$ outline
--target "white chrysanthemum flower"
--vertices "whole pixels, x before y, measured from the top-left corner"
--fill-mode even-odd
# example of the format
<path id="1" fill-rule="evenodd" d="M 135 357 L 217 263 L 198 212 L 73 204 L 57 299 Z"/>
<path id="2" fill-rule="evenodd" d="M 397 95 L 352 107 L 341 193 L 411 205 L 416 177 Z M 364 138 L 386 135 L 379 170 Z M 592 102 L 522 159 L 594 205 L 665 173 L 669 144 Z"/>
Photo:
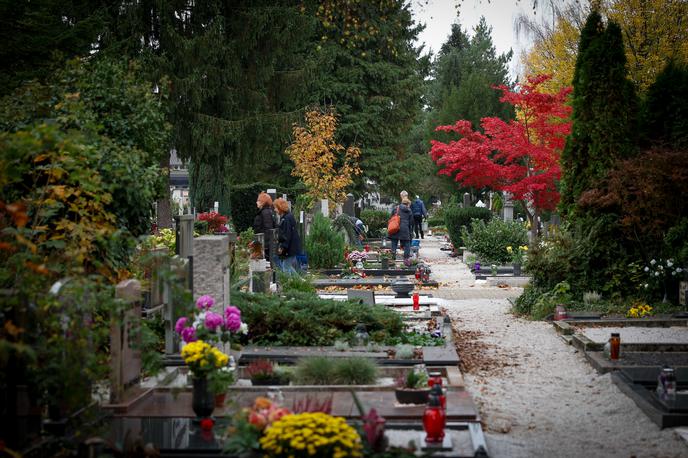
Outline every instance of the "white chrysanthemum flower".
<path id="1" fill-rule="evenodd" d="M 644 269 L 645 272 L 648 272 L 650 270 L 649 267 L 646 266 Z"/>
<path id="2" fill-rule="evenodd" d="M 667 267 L 672 267 L 673 265 L 673 263 L 671 259 L 668 259 L 666 263 Z"/>
<path id="3" fill-rule="evenodd" d="M 659 272 L 655 272 L 654 274 L 655 276 L 659 276 L 661 274 Z"/>
<path id="4" fill-rule="evenodd" d="M 248 332 L 248 327 L 247 323 L 243 322 L 242 323 L 239 329 L 239 333 L 246 335 Z"/>
<path id="5" fill-rule="evenodd" d="M 644 284 L 644 288 L 648 288 L 649 285 L 646 283 Z"/>
<path id="6" fill-rule="evenodd" d="M 661 264 L 659 265 L 658 266 L 659 270 L 663 270 L 663 266 Z"/>
<path id="7" fill-rule="evenodd" d="M 655 265 L 656 264 L 656 260 L 654 259 L 653 258 L 650 262 L 651 265 Z"/>
<path id="8" fill-rule="evenodd" d="M 682 268 L 678 267 L 676 270 L 677 273 L 681 273 L 683 270 Z"/>

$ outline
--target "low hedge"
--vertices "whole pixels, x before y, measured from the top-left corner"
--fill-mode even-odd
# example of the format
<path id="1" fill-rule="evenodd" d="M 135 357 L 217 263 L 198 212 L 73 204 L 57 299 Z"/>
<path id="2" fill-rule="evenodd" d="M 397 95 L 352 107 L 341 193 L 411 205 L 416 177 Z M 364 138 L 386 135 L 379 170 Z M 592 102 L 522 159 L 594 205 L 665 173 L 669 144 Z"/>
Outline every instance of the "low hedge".
<path id="1" fill-rule="evenodd" d="M 232 291 L 232 304 L 240 308 L 243 320 L 249 325 L 248 342 L 256 345 L 303 346 L 333 345 L 336 340 L 347 340 L 347 334 L 352 334 L 358 324 L 364 324 L 372 339 L 377 342 L 382 342 L 391 337 L 401 337 L 404 329 L 404 325 L 400 314 L 381 305 L 367 305 L 348 301 L 344 302 L 322 299 L 314 294 L 298 292 L 289 292 L 282 296 L 254 294 Z"/>
<path id="2" fill-rule="evenodd" d="M 388 212 L 382 210 L 366 209 L 361 211 L 360 218 L 368 228 L 368 237 L 382 237 L 387 235 L 387 226 L 390 215 Z"/>
<path id="3" fill-rule="evenodd" d="M 492 214 L 490 210 L 485 208 L 475 207 L 462 208 L 455 206 L 450 206 L 444 210 L 444 215 L 446 227 L 448 231 L 450 239 L 455 248 L 466 245 L 462 235 L 462 228 L 465 228 L 470 234 L 471 228 L 471 221 L 475 219 L 487 222 L 492 219 Z"/>
<path id="4" fill-rule="evenodd" d="M 528 244 L 528 238 L 526 228 L 522 223 L 516 222 L 506 222 L 500 219 L 493 219 L 487 222 L 477 219 L 473 219 L 470 225 L 470 232 L 467 227 L 462 229 L 462 237 L 467 249 L 476 255 L 480 261 L 490 263 L 507 264 L 511 262 L 513 256 L 507 252 L 507 246 L 516 247 Z"/>

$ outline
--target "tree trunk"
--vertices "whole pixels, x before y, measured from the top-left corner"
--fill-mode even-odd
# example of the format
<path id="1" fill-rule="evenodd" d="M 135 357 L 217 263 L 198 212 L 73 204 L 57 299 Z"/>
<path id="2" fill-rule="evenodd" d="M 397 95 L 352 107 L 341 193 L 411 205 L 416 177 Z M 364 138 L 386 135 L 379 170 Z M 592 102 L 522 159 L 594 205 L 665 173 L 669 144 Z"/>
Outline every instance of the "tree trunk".
<path id="1" fill-rule="evenodd" d="M 171 199 L 169 182 L 170 164 L 170 157 L 168 153 L 160 162 L 160 171 L 166 175 L 165 183 L 162 197 L 157 202 L 157 226 L 159 229 L 166 228 L 172 228 L 173 226 L 172 222 Z"/>
<path id="2" fill-rule="evenodd" d="M 531 226 L 531 239 L 533 242 L 536 240 L 538 233 L 538 219 L 539 213 L 537 208 L 533 208 L 533 214 Z"/>

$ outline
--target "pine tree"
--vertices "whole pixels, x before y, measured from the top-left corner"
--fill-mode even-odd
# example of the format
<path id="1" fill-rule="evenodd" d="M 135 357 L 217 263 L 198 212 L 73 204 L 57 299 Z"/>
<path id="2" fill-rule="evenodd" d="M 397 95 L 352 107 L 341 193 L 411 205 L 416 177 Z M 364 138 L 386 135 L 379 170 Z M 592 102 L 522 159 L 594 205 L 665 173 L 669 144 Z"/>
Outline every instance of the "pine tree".
<path id="1" fill-rule="evenodd" d="M 637 101 L 632 83 L 626 78 L 626 61 L 620 28 L 612 21 L 605 28 L 599 13 L 591 12 L 581 34 L 573 84 L 573 130 L 562 155 L 561 210 L 570 216 L 575 214 L 577 200 L 583 192 L 594 187 L 607 173 L 615 162 L 631 156 L 635 149 Z"/>

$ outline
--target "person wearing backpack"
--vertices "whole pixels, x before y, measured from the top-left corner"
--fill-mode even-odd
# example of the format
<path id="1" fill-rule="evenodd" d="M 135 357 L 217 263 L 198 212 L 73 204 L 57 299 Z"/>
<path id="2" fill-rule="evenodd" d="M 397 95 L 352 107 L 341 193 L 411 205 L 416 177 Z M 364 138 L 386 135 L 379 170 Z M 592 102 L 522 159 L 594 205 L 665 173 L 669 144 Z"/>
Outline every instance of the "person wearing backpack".
<path id="1" fill-rule="evenodd" d="M 405 264 L 408 264 L 408 260 L 410 259 L 412 231 L 413 231 L 413 216 L 410 207 L 411 203 L 408 198 L 402 198 L 401 203 L 392 210 L 392 217 L 388 226 L 388 237 L 391 241 L 392 259 L 396 259 L 396 248 L 400 244 L 404 251 L 403 259 Z M 391 230 L 393 225 L 395 229 L 397 224 L 392 224 L 392 220 L 398 215 L 398 230 Z"/>
<path id="2" fill-rule="evenodd" d="M 413 215 L 414 221 L 414 228 L 415 238 L 420 238 L 424 239 L 424 234 L 422 225 L 423 219 L 427 217 L 427 211 L 425 206 L 423 202 L 417 194 L 416 199 L 411 205 L 411 210 Z"/>

